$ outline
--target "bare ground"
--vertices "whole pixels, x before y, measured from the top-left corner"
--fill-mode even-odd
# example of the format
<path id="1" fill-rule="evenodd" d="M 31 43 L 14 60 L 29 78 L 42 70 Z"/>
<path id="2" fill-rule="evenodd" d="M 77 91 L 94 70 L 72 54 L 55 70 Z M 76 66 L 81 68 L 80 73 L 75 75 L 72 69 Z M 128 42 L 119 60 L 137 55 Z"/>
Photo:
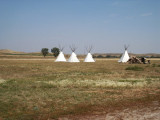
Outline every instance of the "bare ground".
<path id="1" fill-rule="evenodd" d="M 160 103 L 157 101 L 153 101 L 152 103 L 146 106 L 136 106 L 127 108 L 120 110 L 114 110 L 116 111 L 105 113 L 107 112 L 98 112 L 91 115 L 80 115 L 72 117 L 66 117 L 57 119 L 60 120 L 160 120 Z"/>

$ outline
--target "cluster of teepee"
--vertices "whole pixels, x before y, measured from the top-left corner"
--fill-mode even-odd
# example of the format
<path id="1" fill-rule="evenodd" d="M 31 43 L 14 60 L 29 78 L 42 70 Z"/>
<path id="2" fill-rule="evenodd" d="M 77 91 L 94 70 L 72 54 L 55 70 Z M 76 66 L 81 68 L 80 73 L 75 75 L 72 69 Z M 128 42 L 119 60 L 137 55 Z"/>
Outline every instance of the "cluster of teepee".
<path id="1" fill-rule="evenodd" d="M 75 52 L 77 48 L 74 46 L 71 47 L 70 45 L 70 48 L 72 52 L 72 53 L 68 60 L 66 60 L 64 56 L 63 51 L 64 48 L 59 46 L 60 52 L 56 60 L 54 61 L 57 62 L 80 62 L 78 58 L 77 57 L 76 53 Z M 91 52 L 92 48 L 93 47 L 88 47 L 90 48 L 86 49 L 88 53 L 85 59 L 84 58 L 84 62 L 95 62 L 95 61 L 92 56 L 90 52 Z"/>
<path id="2" fill-rule="evenodd" d="M 60 47 L 59 45 L 60 52 L 56 60 L 54 61 L 57 62 L 80 62 L 78 58 L 77 57 L 76 53 L 75 52 L 77 48 L 74 46 L 71 47 L 70 45 L 70 48 L 72 52 L 72 53 L 68 60 L 65 59 L 63 52 L 64 47 Z M 120 62 L 124 63 L 128 61 L 130 57 L 129 56 L 127 50 L 129 46 L 125 46 L 127 45 L 124 46 L 125 50 L 121 57 L 118 61 L 119 62 Z M 91 52 L 92 48 L 92 46 L 88 48 L 86 48 L 86 49 L 88 53 L 85 59 L 84 58 L 84 62 L 95 62 L 95 61 L 92 56 Z"/>

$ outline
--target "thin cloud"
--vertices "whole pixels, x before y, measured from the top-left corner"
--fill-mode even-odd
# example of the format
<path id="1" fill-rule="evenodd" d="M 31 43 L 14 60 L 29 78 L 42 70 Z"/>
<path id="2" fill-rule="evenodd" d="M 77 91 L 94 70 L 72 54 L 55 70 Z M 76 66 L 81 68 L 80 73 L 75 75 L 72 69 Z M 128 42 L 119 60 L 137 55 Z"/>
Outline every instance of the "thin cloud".
<path id="1" fill-rule="evenodd" d="M 146 17 L 147 16 L 151 16 L 153 14 L 151 13 L 145 13 L 140 16 Z"/>

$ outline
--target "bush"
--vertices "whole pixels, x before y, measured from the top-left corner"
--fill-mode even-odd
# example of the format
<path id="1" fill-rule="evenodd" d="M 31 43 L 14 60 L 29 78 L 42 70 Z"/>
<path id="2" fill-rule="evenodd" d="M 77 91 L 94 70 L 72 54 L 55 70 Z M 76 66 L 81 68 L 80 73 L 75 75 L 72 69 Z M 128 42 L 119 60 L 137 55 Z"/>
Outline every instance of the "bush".
<path id="1" fill-rule="evenodd" d="M 129 67 L 128 67 L 124 70 L 128 70 L 139 71 L 143 71 L 144 69 L 144 68 L 136 66 L 131 66 Z"/>

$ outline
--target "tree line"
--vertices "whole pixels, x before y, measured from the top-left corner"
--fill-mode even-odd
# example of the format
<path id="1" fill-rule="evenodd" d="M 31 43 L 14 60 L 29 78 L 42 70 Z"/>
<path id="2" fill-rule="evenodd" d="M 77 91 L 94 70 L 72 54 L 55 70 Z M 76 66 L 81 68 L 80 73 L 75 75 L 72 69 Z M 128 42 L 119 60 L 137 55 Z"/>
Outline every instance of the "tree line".
<path id="1" fill-rule="evenodd" d="M 59 48 L 55 47 L 51 49 L 51 51 L 53 54 L 53 56 L 57 57 L 58 56 L 60 52 Z M 49 54 L 49 49 L 47 48 L 43 48 L 42 47 L 41 52 L 44 57 L 47 56 L 48 52 Z"/>

